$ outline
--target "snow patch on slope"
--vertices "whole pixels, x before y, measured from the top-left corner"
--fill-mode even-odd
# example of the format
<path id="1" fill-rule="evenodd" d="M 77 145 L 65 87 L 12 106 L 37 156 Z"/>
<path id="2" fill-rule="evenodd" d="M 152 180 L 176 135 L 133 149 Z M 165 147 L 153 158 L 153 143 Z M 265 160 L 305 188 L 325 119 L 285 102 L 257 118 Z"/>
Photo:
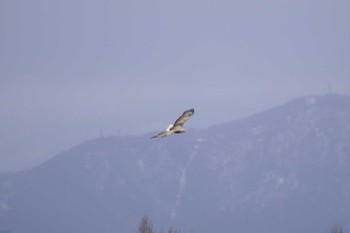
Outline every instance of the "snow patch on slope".
<path id="1" fill-rule="evenodd" d="M 194 149 L 192 153 L 191 153 L 187 162 L 184 168 L 182 169 L 181 174 L 179 181 L 180 186 L 178 192 L 176 196 L 176 200 L 174 206 L 171 211 L 171 218 L 174 219 L 177 213 L 177 209 L 181 201 L 181 196 L 184 194 L 186 185 L 187 175 L 186 177 L 187 170 L 191 164 L 197 154 L 198 148 L 199 148 L 199 144 L 204 140 L 202 139 L 197 139 L 197 144 L 194 145 Z"/>

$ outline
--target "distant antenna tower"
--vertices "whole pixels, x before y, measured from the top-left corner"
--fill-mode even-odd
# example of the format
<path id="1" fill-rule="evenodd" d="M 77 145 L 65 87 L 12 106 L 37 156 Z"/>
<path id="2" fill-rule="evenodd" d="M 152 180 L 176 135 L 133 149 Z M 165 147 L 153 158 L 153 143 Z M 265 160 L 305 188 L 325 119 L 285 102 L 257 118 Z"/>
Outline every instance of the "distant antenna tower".
<path id="1" fill-rule="evenodd" d="M 328 85 L 328 94 L 331 94 L 332 92 L 332 84 L 329 80 Z"/>

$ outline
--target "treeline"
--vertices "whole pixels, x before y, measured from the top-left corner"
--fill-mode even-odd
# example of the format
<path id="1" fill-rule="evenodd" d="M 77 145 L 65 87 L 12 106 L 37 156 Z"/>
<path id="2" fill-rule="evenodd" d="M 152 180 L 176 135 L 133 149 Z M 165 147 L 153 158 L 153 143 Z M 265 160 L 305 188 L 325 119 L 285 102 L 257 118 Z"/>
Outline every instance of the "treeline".
<path id="1" fill-rule="evenodd" d="M 156 233 L 158 232 L 154 229 L 153 225 L 147 216 L 143 216 L 140 222 L 139 223 L 138 228 L 136 233 Z M 344 233 L 341 225 L 335 225 L 330 229 L 329 233 Z M 164 231 L 162 230 L 158 233 L 180 233 L 180 230 L 169 227 L 167 231 Z M 190 233 L 194 233 L 196 232 L 192 232 Z"/>

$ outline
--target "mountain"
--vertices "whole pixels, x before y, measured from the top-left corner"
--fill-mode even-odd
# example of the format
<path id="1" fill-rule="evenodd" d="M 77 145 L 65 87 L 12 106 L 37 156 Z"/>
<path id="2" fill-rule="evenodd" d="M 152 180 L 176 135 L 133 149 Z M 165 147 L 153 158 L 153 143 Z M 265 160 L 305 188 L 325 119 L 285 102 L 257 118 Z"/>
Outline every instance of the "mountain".
<path id="1" fill-rule="evenodd" d="M 135 232 L 139 221 L 143 215 L 147 215 L 159 230 L 171 225 L 185 232 L 209 233 L 216 232 L 226 233 L 237 232 L 249 233 L 266 232 L 294 233 L 299 232 L 326 232 L 333 224 L 342 224 L 345 232 L 350 231 L 350 97 L 333 94 L 321 96 L 303 97 L 246 118 L 213 126 L 202 130 L 191 130 L 187 133 L 162 139 L 149 139 L 153 133 L 140 136 L 120 137 L 103 137 L 85 142 L 30 170 L 0 175 L 0 232 L 23 233 L 71 233 L 116 232 L 120 233 Z"/>

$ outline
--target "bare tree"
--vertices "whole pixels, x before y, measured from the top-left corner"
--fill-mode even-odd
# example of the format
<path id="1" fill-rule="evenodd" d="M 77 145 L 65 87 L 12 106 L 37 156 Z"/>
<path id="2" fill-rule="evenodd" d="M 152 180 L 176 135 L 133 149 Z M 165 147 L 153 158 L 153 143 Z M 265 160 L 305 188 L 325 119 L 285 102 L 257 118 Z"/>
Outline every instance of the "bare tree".
<path id="1" fill-rule="evenodd" d="M 343 233 L 342 226 L 340 225 L 334 225 L 331 230 L 330 233 Z"/>
<path id="2" fill-rule="evenodd" d="M 152 224 L 146 215 L 145 214 L 139 223 L 137 232 L 135 233 L 155 233 L 157 232 L 153 229 L 153 225 Z M 160 231 L 160 233 L 181 233 L 181 231 L 173 228 L 174 227 L 169 227 L 167 231 Z M 341 232 L 330 232 L 333 233 L 343 233 Z M 194 233 L 193 230 L 192 233 Z"/>
<path id="3" fill-rule="evenodd" d="M 141 220 L 138 226 L 138 230 L 137 233 L 155 233 L 154 229 L 153 231 L 153 226 L 151 222 L 149 221 L 147 216 L 144 216 Z"/>

